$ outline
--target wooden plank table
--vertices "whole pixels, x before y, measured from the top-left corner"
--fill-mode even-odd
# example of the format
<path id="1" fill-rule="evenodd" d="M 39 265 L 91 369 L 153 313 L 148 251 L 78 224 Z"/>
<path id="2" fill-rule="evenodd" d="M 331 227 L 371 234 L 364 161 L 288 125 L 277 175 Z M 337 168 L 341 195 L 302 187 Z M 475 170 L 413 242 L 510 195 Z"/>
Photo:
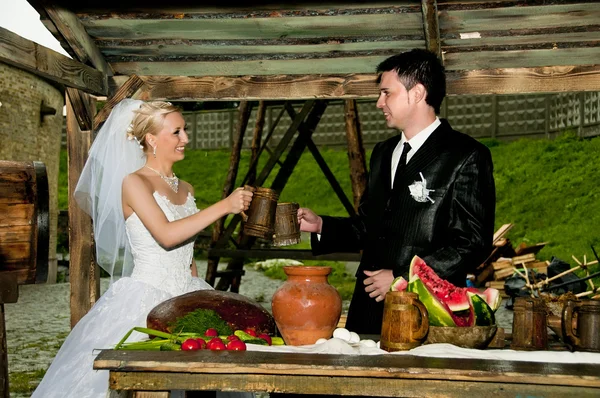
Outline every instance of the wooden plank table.
<path id="1" fill-rule="evenodd" d="M 402 355 L 356 355 L 304 354 L 297 353 L 213 351 L 205 350 L 190 352 L 151 352 L 102 350 L 96 359 L 93 368 L 110 370 L 109 386 L 112 391 L 146 391 L 144 397 L 169 397 L 168 390 L 182 390 L 195 391 L 204 390 L 278 392 L 305 394 L 425 397 L 475 396 L 548 397 L 600 397 L 600 364 L 568 364 L 470 359 L 437 358 Z"/>

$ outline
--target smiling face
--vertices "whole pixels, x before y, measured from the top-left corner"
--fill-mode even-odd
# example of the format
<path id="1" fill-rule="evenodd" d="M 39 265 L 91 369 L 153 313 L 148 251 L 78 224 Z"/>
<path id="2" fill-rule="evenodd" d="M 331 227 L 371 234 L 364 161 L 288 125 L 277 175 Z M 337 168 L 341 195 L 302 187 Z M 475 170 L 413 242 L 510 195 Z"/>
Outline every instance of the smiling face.
<path id="1" fill-rule="evenodd" d="M 398 74 L 394 71 L 386 71 L 381 74 L 380 86 L 380 95 L 377 102 L 377 107 L 382 110 L 388 127 L 403 130 L 410 124 L 411 118 L 414 110 L 415 102 L 412 94 L 412 90 L 407 90 L 398 78 Z"/>
<path id="2" fill-rule="evenodd" d="M 154 144 L 157 148 L 156 152 L 157 156 L 164 160 L 175 162 L 181 160 L 185 157 L 185 147 L 189 141 L 185 121 L 180 112 L 172 112 L 165 116 L 162 128 L 154 137 Z"/>

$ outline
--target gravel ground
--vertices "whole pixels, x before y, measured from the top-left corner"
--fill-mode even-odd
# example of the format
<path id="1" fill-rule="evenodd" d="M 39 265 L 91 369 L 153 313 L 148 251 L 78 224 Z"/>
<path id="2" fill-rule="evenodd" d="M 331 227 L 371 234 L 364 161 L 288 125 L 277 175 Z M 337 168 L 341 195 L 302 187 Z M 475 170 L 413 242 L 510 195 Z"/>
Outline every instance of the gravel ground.
<path id="1" fill-rule="evenodd" d="M 69 305 L 70 283 L 54 284 L 24 285 L 19 288 L 19 299 L 16 304 L 5 304 L 10 387 L 12 392 L 11 397 L 22 398 L 29 397 L 30 393 L 24 393 L 28 388 L 37 385 L 70 330 L 70 318 Z M 260 272 L 246 266 L 246 274 L 240 287 L 240 293 L 256 300 L 270 311 L 270 298 L 283 281 L 267 278 Z M 200 275 L 206 275 L 206 262 L 198 261 L 198 270 Z M 109 283 L 109 279 L 101 279 L 101 293 L 107 290 Z"/>
<path id="2" fill-rule="evenodd" d="M 5 305 L 8 354 L 11 398 L 23 398 L 31 396 L 26 391 L 37 385 L 70 330 L 69 299 L 69 283 L 55 284 L 25 285 L 20 287 L 18 303 Z M 262 273 L 246 266 L 246 272 L 240 287 L 240 293 L 257 301 L 270 311 L 270 299 L 282 282 L 265 277 Z M 496 315 L 498 325 L 510 331 L 512 323 L 512 311 L 506 310 L 503 305 Z M 206 262 L 198 261 L 199 274 L 204 275 L 206 271 Z M 108 287 L 109 283 L 108 279 L 101 279 L 101 289 L 103 293 Z M 347 310 L 349 302 L 344 302 L 343 309 Z"/>

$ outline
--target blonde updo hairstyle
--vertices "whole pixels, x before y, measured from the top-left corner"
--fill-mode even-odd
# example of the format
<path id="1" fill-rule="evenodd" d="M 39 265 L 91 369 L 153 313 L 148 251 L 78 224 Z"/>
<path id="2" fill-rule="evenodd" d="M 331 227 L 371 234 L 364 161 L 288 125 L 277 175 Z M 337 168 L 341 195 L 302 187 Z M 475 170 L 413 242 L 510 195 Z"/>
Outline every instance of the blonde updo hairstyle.
<path id="1" fill-rule="evenodd" d="M 146 139 L 147 134 L 155 135 L 161 130 L 166 116 L 171 113 L 176 112 L 181 112 L 181 109 L 180 109 L 169 102 L 161 101 L 143 102 L 138 110 L 134 111 L 135 115 L 134 117 L 128 133 L 132 135 L 142 148 L 143 152 L 146 153 L 150 147 Z"/>

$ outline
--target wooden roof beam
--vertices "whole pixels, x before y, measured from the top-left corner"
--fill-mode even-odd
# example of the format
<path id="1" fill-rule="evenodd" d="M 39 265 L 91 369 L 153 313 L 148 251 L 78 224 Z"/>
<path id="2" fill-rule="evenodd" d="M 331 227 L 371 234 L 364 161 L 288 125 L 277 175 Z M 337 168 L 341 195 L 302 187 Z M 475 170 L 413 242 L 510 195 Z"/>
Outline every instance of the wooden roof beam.
<path id="1" fill-rule="evenodd" d="M 107 95 L 107 80 L 105 75 L 97 70 L 24 38 L 4 28 L 0 28 L 0 61 L 70 87 L 79 89 L 95 95 Z"/>
<path id="2" fill-rule="evenodd" d="M 202 101 L 219 100 L 269 100 L 377 98 L 376 74 L 352 74 L 348 75 L 288 75 L 264 76 L 224 77 L 220 76 L 188 77 L 145 76 L 141 77 L 146 83 L 137 97 L 144 100 Z M 526 68 L 513 68 L 447 72 L 447 91 L 449 95 L 472 95 L 583 91 L 600 91 L 600 65 L 585 65 Z"/>
<path id="3" fill-rule="evenodd" d="M 437 1 L 435 0 L 422 0 L 423 25 L 427 49 L 437 54 L 440 59 L 443 59 L 441 51 L 440 34 L 438 14 Z"/>
<path id="4" fill-rule="evenodd" d="M 447 72 L 447 92 L 451 95 L 504 94 L 511 94 L 561 92 L 594 91 L 600 91 L 600 64 L 594 65 L 556 66 L 541 67 L 495 69 Z"/>
<path id="5" fill-rule="evenodd" d="M 77 16 L 70 11 L 55 5 L 48 3 L 44 5 L 45 11 L 65 40 L 69 45 L 82 63 L 92 65 L 97 69 L 109 76 L 113 75 L 112 69 L 105 59 L 98 47 L 88 34 Z"/>
<path id="6" fill-rule="evenodd" d="M 182 76 L 142 76 L 146 84 L 138 98 L 146 100 L 156 99 L 185 100 L 257 100 L 320 99 L 376 97 L 378 92 L 376 81 L 377 74 L 350 74 L 348 75 L 279 75 L 245 76 L 239 77 L 217 76 L 190 77 Z"/>
<path id="7" fill-rule="evenodd" d="M 144 85 L 144 81 L 136 75 L 131 75 L 116 91 L 109 99 L 102 109 L 98 112 L 94 118 L 94 127 L 96 128 L 107 119 L 113 108 L 121 101 L 126 98 L 130 98 Z"/>

